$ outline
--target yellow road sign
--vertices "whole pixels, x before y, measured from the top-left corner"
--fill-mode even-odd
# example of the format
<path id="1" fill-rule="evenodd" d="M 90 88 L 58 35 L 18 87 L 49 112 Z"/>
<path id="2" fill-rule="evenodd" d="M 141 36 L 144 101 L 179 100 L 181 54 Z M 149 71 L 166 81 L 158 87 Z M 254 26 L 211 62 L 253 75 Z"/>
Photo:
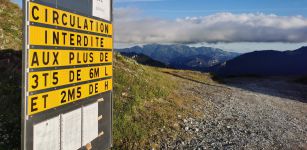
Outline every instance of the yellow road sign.
<path id="1" fill-rule="evenodd" d="M 46 71 L 34 72 L 30 72 L 29 75 L 28 89 L 29 91 L 30 92 L 39 90 L 52 88 L 65 85 L 87 81 L 97 79 L 108 77 L 112 76 L 112 66 L 110 65 L 108 66 L 97 66 L 81 68 L 77 68 L 58 70 Z"/>
<path id="2" fill-rule="evenodd" d="M 93 32 L 103 34 L 112 35 L 112 24 L 100 21 L 92 18 L 86 17 L 72 13 L 65 11 L 46 6 L 32 2 L 30 2 L 30 11 L 32 12 L 30 16 L 29 15 L 31 23 L 32 22 L 63 27 L 80 30 Z"/>
<path id="3" fill-rule="evenodd" d="M 21 149 L 60 149 L 64 147 L 72 149 L 82 149 L 85 145 L 89 144 L 95 149 L 110 148 L 112 139 L 112 111 L 113 63 L 113 29 L 112 0 L 43 0 L 23 0 L 24 19 L 23 24 L 24 33 L 22 73 L 22 117 L 22 138 Z M 45 140 L 41 140 L 42 135 L 48 135 Z M 98 119 L 98 116 L 103 116 L 103 119 Z M 54 139 L 68 139 L 66 140 L 52 140 Z"/>
<path id="4" fill-rule="evenodd" d="M 36 68 L 51 67 L 66 66 L 83 65 L 96 64 L 107 63 L 111 63 L 113 58 L 112 53 L 114 52 L 110 51 L 101 51 L 79 50 L 57 50 L 35 49 L 30 49 L 29 54 L 29 68 Z"/>
<path id="5" fill-rule="evenodd" d="M 81 85 L 62 89 L 48 92 L 35 95 L 32 95 L 28 97 L 28 114 L 31 115 L 47 110 L 53 108 L 68 104 L 69 103 L 75 102 L 79 100 L 105 92 L 112 90 L 112 79 L 109 79 L 96 82 Z"/>
<path id="6" fill-rule="evenodd" d="M 100 36 L 91 34 L 86 34 L 78 32 L 74 32 L 65 30 L 61 30 L 48 28 L 35 26 L 30 26 L 29 29 L 31 34 L 30 35 L 30 45 L 35 46 L 53 46 L 74 47 L 96 48 L 112 49 L 113 47 L 113 42 L 111 37 Z"/>

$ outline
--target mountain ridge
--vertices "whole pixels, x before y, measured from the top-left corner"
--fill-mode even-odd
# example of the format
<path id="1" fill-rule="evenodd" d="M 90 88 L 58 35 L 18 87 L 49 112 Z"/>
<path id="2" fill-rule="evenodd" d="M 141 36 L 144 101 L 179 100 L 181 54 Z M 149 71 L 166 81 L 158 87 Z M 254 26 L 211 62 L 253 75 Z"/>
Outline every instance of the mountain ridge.
<path id="1" fill-rule="evenodd" d="M 171 45 L 151 44 L 141 46 L 136 46 L 129 48 L 119 49 L 115 50 L 121 53 L 132 53 L 143 54 L 153 59 L 161 62 L 173 68 L 180 69 L 184 69 L 204 71 L 208 68 L 231 59 L 241 54 L 237 53 L 224 51 L 222 49 L 207 47 L 190 47 L 185 45 L 177 44 Z"/>
<path id="2" fill-rule="evenodd" d="M 148 56 L 143 54 L 133 53 L 134 52 L 128 53 L 123 52 L 119 54 L 121 54 L 121 55 L 132 59 L 139 63 L 139 64 L 146 65 L 150 66 L 163 68 L 168 67 L 168 66 L 163 63 L 159 61 L 155 60 Z"/>
<path id="3" fill-rule="evenodd" d="M 279 76 L 302 75 L 307 75 L 307 47 L 304 46 L 300 48 L 295 50 L 282 51 L 270 50 L 257 51 L 246 53 L 226 62 L 226 63 L 215 66 L 215 73 L 220 76 L 250 76 L 248 75 L 255 76 Z"/>

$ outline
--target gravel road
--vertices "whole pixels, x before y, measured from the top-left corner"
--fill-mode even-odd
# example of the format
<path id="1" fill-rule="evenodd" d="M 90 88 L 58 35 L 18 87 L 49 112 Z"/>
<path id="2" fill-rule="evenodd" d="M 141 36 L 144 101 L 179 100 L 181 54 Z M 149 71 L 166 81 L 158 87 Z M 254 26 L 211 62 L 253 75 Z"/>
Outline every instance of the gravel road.
<path id="1" fill-rule="evenodd" d="M 275 78 L 264 79 L 248 78 L 236 79 L 228 79 L 225 84 L 220 84 L 212 85 L 208 84 L 192 83 L 185 87 L 185 92 L 190 92 L 201 97 L 203 101 L 203 105 L 193 106 L 193 109 L 200 109 L 204 112 L 204 116 L 200 118 L 189 117 L 180 119 L 181 130 L 189 136 L 169 140 L 161 145 L 161 149 L 295 149 L 307 149 L 307 86 L 291 82 L 285 79 Z"/>

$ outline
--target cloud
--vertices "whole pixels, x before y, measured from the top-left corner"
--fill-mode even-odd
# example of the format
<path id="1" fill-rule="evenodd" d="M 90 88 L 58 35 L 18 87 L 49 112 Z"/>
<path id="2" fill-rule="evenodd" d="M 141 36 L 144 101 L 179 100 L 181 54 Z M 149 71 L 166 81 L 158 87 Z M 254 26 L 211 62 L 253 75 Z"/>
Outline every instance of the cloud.
<path id="1" fill-rule="evenodd" d="M 114 14 L 114 18 L 118 21 L 116 22 L 130 22 L 130 21 L 132 22 L 137 19 L 141 17 L 141 10 L 140 10 L 136 8 L 115 8 Z"/>
<path id="2" fill-rule="evenodd" d="M 307 19 L 301 16 L 278 16 L 273 14 L 253 13 L 244 13 L 240 14 L 226 13 L 217 13 L 212 15 L 199 17 L 191 17 L 181 18 L 174 20 L 170 20 L 140 16 L 141 10 L 130 8 L 121 8 L 115 10 L 115 22 L 116 42 L 127 43 L 180 43 L 219 42 L 288 42 L 295 43 L 307 41 Z"/>

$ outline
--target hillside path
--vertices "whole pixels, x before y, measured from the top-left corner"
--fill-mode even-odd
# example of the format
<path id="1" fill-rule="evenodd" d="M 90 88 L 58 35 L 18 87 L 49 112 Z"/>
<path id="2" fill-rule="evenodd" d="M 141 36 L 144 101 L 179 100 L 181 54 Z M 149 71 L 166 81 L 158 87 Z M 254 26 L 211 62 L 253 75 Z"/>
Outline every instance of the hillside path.
<path id="1" fill-rule="evenodd" d="M 193 92 L 194 95 L 201 97 L 203 105 L 195 105 L 192 109 L 204 111 L 204 116 L 200 118 L 189 117 L 181 119 L 181 130 L 189 135 L 188 137 L 179 137 L 176 139 L 169 140 L 160 146 L 164 149 L 307 149 L 307 86 L 288 81 L 288 80 L 275 78 L 265 79 L 251 79 L 238 78 L 236 79 L 228 79 L 225 84 L 218 84 L 214 85 L 197 83 L 193 81 L 182 90 L 185 92 Z"/>

